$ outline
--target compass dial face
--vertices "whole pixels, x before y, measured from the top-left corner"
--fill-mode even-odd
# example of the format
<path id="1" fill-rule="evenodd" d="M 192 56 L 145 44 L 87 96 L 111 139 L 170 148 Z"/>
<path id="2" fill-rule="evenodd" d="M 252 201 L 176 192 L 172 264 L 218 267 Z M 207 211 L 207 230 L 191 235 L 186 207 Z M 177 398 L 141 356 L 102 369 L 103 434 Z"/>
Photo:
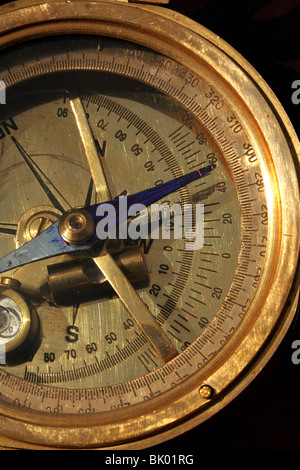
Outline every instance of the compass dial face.
<path id="1" fill-rule="evenodd" d="M 220 77 L 211 79 L 211 70 L 204 65 L 196 73 L 176 61 L 142 46 L 112 38 L 78 35 L 31 40 L 2 52 L 0 77 L 6 85 L 6 104 L 1 109 L 0 138 L 0 258 L 12 252 L 41 233 L 69 209 L 104 202 L 95 182 L 95 172 L 102 171 L 112 199 L 137 193 L 209 165 L 216 166 L 208 175 L 189 184 L 159 201 L 169 206 L 191 204 L 195 215 L 197 205 L 204 205 L 203 246 L 199 249 L 187 249 L 185 237 L 179 239 L 174 237 L 174 219 L 169 220 L 169 237 L 128 238 L 111 253 L 114 258 L 127 265 L 124 273 L 176 351 L 176 356 L 170 361 L 163 361 L 134 317 L 110 285 L 109 278 L 101 274 L 90 258 L 64 255 L 35 262 L 6 272 L 5 276 L 20 283 L 18 289 L 39 322 L 26 339 L 26 347 L 19 343 L 12 360 L 9 354 L 0 370 L 1 401 L 5 404 L 51 416 L 77 416 L 89 412 L 95 417 L 102 413 L 141 405 L 169 393 L 203 370 L 203 377 L 225 361 L 227 356 L 241 341 L 242 335 L 254 321 L 274 272 L 280 238 L 278 232 L 269 228 L 279 226 L 280 206 L 277 194 L 278 183 L 267 148 L 256 136 L 247 109 L 233 100 L 234 92 L 225 87 Z M 4 324 L 12 320 L 2 305 L 0 337 L 8 331 Z M 96 148 L 99 170 L 90 160 L 87 149 L 88 144 Z M 87 122 L 92 142 L 81 131 Z M 87 121 L 75 112 L 79 105 Z M 15 339 L 18 335 L 17 324 L 12 331 Z"/>

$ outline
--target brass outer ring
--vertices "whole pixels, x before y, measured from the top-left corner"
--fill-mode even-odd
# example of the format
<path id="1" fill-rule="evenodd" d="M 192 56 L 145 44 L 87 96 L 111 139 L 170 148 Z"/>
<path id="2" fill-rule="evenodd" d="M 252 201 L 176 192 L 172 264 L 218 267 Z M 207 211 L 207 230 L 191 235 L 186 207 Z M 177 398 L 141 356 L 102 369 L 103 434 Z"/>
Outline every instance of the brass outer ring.
<path id="1" fill-rule="evenodd" d="M 131 5 L 106 2 L 69 1 L 49 0 L 46 5 L 41 2 L 19 2 L 1 10 L 0 23 L 0 47 L 4 48 L 13 44 L 44 35 L 71 33 L 103 34 L 142 44 L 180 61 L 197 74 L 197 61 L 205 61 L 219 77 L 231 84 L 243 105 L 249 109 L 258 127 L 264 129 L 266 115 L 272 115 L 272 133 L 269 127 L 263 136 L 271 155 L 278 155 L 274 161 L 274 172 L 278 179 L 278 188 L 281 210 L 281 222 L 280 245 L 276 254 L 277 266 L 268 289 L 261 297 L 261 304 L 248 326 L 248 333 L 239 337 L 232 351 L 227 350 L 223 363 L 216 363 L 206 376 L 200 371 L 175 390 L 150 401 L 146 408 L 144 404 L 133 407 L 130 417 L 124 410 L 118 410 L 118 415 L 105 415 L 99 422 L 96 417 L 86 416 L 79 421 L 74 417 L 49 417 L 0 404 L 0 423 L 2 431 L 2 445 L 32 448 L 54 448 L 59 441 L 61 447 L 78 447 L 141 448 L 149 446 L 175 436 L 201 423 L 222 408 L 247 386 L 270 358 L 279 345 L 293 318 L 299 290 L 299 175 L 299 142 L 288 118 L 276 97 L 254 69 L 235 51 L 211 32 L 180 15 L 157 7 Z M 206 382 L 217 392 L 209 407 L 206 400 L 199 396 L 199 386 Z M 138 423 L 142 415 L 143 421 L 142 426 Z M 282 176 L 288 174 L 285 168 L 289 168 L 289 177 Z M 244 80 L 238 80 L 241 73 Z M 153 412 L 157 418 L 153 422 Z M 277 153 L 282 151 L 283 158 Z"/>

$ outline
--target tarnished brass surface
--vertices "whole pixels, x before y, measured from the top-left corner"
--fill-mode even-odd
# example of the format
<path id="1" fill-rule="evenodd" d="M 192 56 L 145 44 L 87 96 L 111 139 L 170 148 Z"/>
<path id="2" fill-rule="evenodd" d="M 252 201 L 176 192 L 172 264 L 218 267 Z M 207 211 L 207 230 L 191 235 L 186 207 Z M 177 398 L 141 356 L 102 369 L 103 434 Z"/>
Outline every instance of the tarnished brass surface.
<path id="1" fill-rule="evenodd" d="M 58 217 L 62 215 L 60 211 L 59 211 L 53 207 L 45 206 L 37 206 L 25 212 L 19 220 L 17 229 L 16 238 L 16 248 L 31 240 L 33 238 L 47 228 L 54 222 L 56 221 Z"/>
<path id="2" fill-rule="evenodd" d="M 63 214 L 59 220 L 59 230 L 62 237 L 67 243 L 74 244 L 79 244 L 84 242 L 90 239 L 93 234 L 95 230 L 94 222 L 92 216 L 88 212 L 83 209 L 72 209 L 67 212 Z"/>
<path id="3" fill-rule="evenodd" d="M 93 260 L 78 261 L 74 259 L 60 263 L 49 265 L 47 282 L 41 286 L 41 295 L 46 298 L 48 302 L 58 305 L 73 305 L 75 297 L 81 303 L 86 302 L 104 297 L 108 298 L 116 295 L 104 274 L 97 269 Z M 115 253 L 114 258 L 118 266 L 123 272 L 126 277 L 135 288 L 143 287 L 149 284 L 149 277 L 144 257 L 140 247 L 128 249 L 119 253 Z"/>
<path id="4" fill-rule="evenodd" d="M 218 352 L 190 374 L 190 366 L 201 343 L 201 336 L 172 360 L 143 376 L 118 382 L 101 388 L 96 385 L 90 395 L 83 386 L 81 390 L 64 389 L 71 410 L 78 395 L 86 406 L 99 394 L 103 411 L 92 413 L 51 413 L 40 410 L 41 390 L 45 390 L 48 408 L 54 407 L 55 385 L 39 384 L 43 376 L 37 376 L 36 383 L 28 381 L 28 389 L 20 393 L 19 401 L 30 395 L 31 408 L 18 407 L 8 400 L 0 400 L 0 445 L 9 448 L 46 449 L 63 448 L 136 449 L 151 446 L 177 435 L 201 423 L 220 410 L 249 384 L 270 358 L 278 346 L 293 318 L 299 291 L 299 182 L 295 166 L 299 165 L 300 152 L 298 139 L 281 105 L 262 79 L 242 57 L 211 32 L 174 12 L 151 5 L 136 5 L 125 2 L 87 1 L 69 2 L 50 0 L 46 4 L 36 1 L 18 3 L 0 10 L 0 49 L 35 38 L 68 33 L 98 35 L 114 37 L 150 48 L 157 53 L 165 54 L 170 60 L 178 62 L 195 77 L 200 77 L 222 96 L 226 96 L 231 111 L 249 138 L 259 161 L 262 175 L 256 178 L 256 187 L 263 178 L 268 209 L 268 244 L 264 243 L 263 233 L 258 253 L 264 250 L 264 270 L 259 273 L 250 273 L 249 287 L 259 274 L 259 282 L 254 296 L 241 306 L 240 316 L 243 320 L 231 336 L 222 339 Z M 127 283 L 127 278 L 111 259 L 111 255 L 95 257 L 95 262 L 133 315 L 146 311 L 147 307 Z M 97 191 L 101 201 L 107 190 L 101 167 L 96 172 L 95 161 L 91 156 L 87 164 L 98 177 Z M 220 307 L 209 331 L 212 337 L 218 326 Z M 20 282 L 35 271 L 30 267 L 22 276 L 12 273 Z M 85 126 L 85 133 L 81 132 L 84 150 L 89 148 L 84 143 L 89 131 Z M 224 166 L 234 164 L 223 151 Z M 147 329 L 148 312 L 142 320 L 142 328 Z M 86 120 L 79 118 L 77 124 L 82 131 Z M 47 311 L 44 317 L 52 326 L 51 313 Z M 232 297 L 228 296 L 221 305 L 230 305 Z M 175 378 L 180 372 L 181 379 L 173 386 Z M 80 114 L 80 105 L 77 101 L 77 119 Z M 111 409 L 104 409 L 110 399 Z M 240 253 L 247 248 L 241 244 Z M 123 405 L 131 400 L 130 407 Z M 3 378 L 0 387 L 6 383 Z"/>

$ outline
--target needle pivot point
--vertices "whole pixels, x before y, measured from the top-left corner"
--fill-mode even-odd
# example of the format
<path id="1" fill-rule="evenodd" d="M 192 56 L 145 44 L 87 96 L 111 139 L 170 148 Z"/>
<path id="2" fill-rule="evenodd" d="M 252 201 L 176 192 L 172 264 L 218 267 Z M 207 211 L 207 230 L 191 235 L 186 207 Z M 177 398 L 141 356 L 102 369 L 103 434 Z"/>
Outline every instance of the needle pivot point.
<path id="1" fill-rule="evenodd" d="M 63 214 L 59 221 L 59 232 L 64 241 L 71 244 L 80 244 L 90 239 L 93 234 L 95 230 L 95 226 L 93 218 L 90 213 L 83 209 L 71 209 Z"/>

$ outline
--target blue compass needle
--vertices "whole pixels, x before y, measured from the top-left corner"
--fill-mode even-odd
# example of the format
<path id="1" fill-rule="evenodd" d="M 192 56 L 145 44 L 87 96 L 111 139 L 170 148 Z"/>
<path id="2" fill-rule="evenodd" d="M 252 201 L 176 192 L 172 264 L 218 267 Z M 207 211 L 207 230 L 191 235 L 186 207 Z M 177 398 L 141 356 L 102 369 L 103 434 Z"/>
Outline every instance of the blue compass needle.
<path id="1" fill-rule="evenodd" d="M 95 232 L 88 241 L 78 244 L 69 244 L 64 241 L 59 230 L 59 219 L 39 235 L 19 248 L 4 257 L 0 260 L 0 273 L 37 261 L 47 258 L 64 254 L 86 251 L 93 247 L 99 240 Z M 147 207 L 164 197 L 193 182 L 209 174 L 215 167 L 215 165 L 210 165 L 197 171 L 192 172 L 174 179 L 166 183 L 134 194 L 127 197 L 127 206 L 128 210 L 133 204 L 142 204 Z M 97 215 L 97 211 L 100 205 L 105 204 L 110 204 L 115 208 L 116 214 L 115 224 L 117 225 L 128 218 L 128 214 L 123 214 L 120 210 L 120 197 L 111 201 L 86 207 L 84 209 L 92 215 L 95 225 L 102 219 Z"/>

